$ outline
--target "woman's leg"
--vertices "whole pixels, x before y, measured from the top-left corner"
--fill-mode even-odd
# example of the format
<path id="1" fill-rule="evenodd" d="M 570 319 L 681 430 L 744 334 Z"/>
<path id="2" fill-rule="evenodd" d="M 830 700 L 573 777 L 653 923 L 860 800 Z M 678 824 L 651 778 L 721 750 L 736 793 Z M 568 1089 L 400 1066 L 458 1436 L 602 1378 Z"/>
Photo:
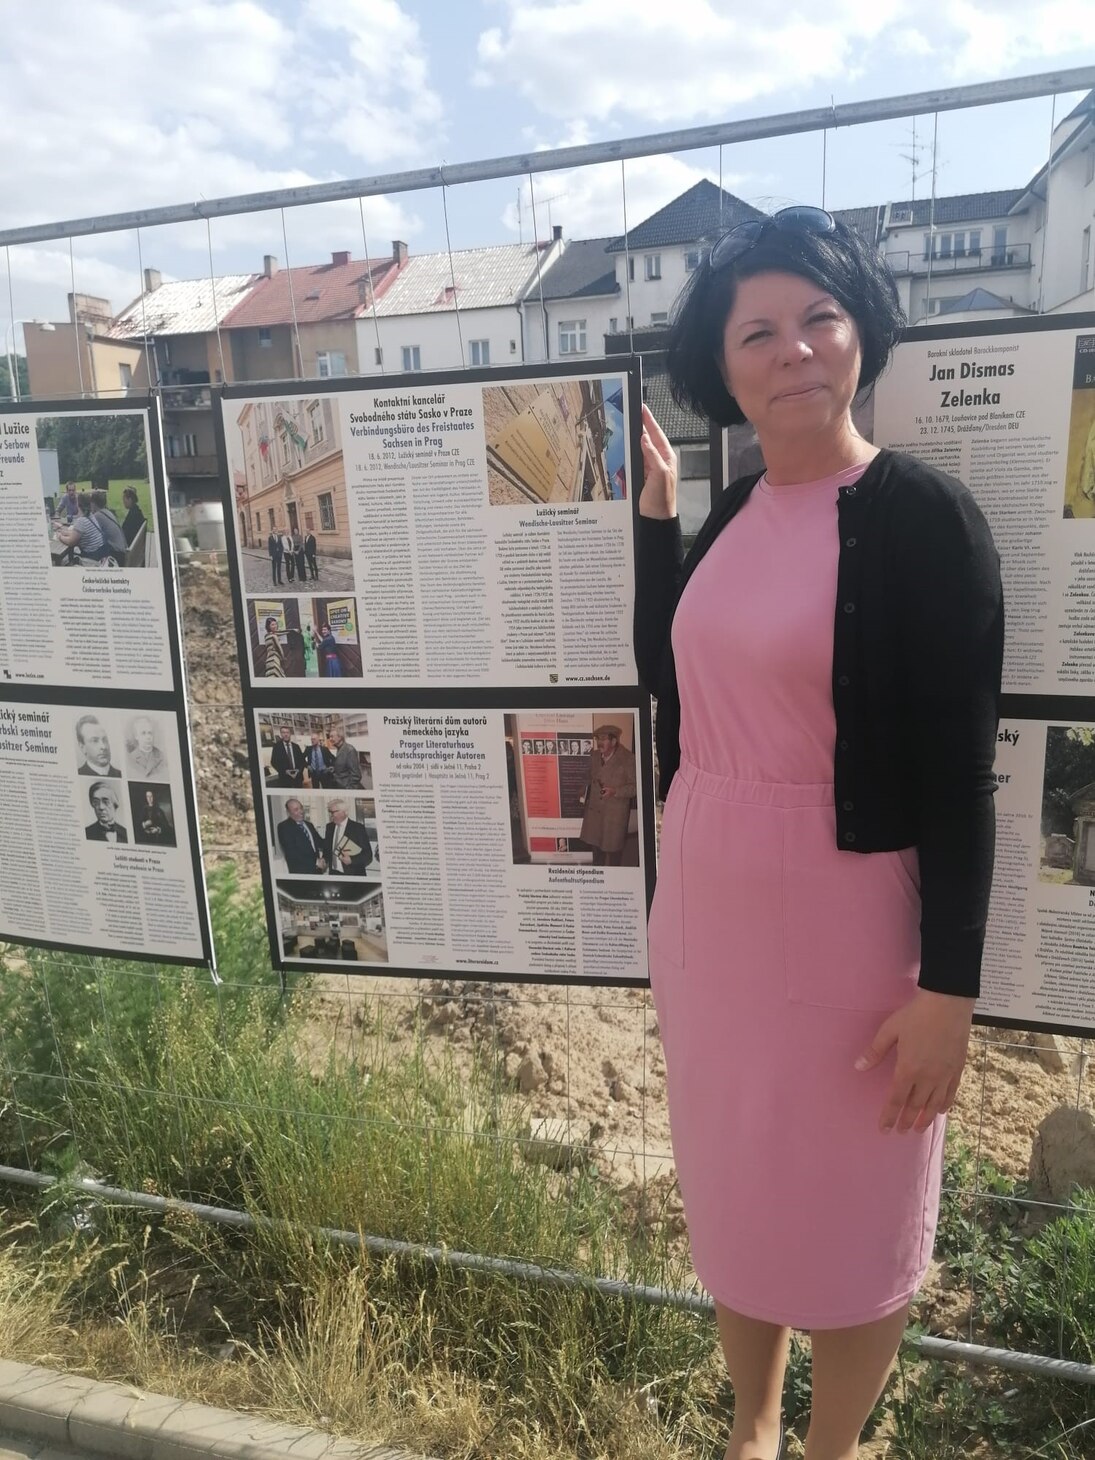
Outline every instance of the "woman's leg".
<path id="1" fill-rule="evenodd" d="M 719 1333 L 728 1373 L 734 1390 L 734 1420 L 725 1460 L 775 1460 L 779 1441 L 783 1386 L 790 1335 L 790 1329 L 746 1317 L 716 1302 L 715 1306 Z"/>
<path id="2" fill-rule="evenodd" d="M 908 1305 L 880 1320 L 848 1328 L 812 1331 L 812 1408 L 806 1444 L 806 1460 L 856 1460 L 860 1433 L 884 1387 L 905 1330 L 908 1314 Z"/>

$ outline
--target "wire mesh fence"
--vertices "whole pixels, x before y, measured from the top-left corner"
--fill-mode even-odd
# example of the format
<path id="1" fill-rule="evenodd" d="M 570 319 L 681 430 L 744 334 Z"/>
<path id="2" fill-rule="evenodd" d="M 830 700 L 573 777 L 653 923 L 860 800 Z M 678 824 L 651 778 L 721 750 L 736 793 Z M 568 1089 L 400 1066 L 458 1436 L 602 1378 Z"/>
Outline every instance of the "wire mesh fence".
<path id="1" fill-rule="evenodd" d="M 207 869 L 213 881 L 219 981 L 191 970 L 6 947 L 0 959 L 0 1176 L 14 1187 L 63 1176 L 73 1191 L 120 1203 L 141 1198 L 160 1212 L 177 1199 L 199 1216 L 219 1222 L 296 1221 L 350 1239 L 362 1228 L 377 1252 L 427 1248 L 433 1260 L 477 1264 L 526 1281 L 619 1283 L 641 1300 L 707 1309 L 690 1276 L 681 1202 L 674 1186 L 659 1035 L 653 1006 L 645 990 L 484 983 L 456 978 L 270 973 L 258 896 L 256 839 L 230 596 L 223 553 L 198 552 L 180 563 L 186 661 Z M 1021 1263 L 1026 1244 L 1061 1220 L 1095 1220 L 1091 1196 L 1068 1199 L 1061 1186 L 1069 1156 L 1095 1128 L 1088 1042 L 977 1028 L 951 1132 L 941 1242 L 920 1318 L 923 1352 L 1046 1372 L 1095 1381 L 1095 1336 L 1076 1300 L 1088 1278 L 1093 1238 L 1066 1227 L 1039 1252 L 1054 1285 L 1038 1325 L 1021 1323 L 1001 1292 L 1005 1266 Z M 141 292 L 151 226 L 200 228 L 214 289 L 219 228 L 250 205 L 209 209 L 216 223 L 133 217 L 134 287 Z M 627 150 L 590 157 L 576 148 L 551 166 L 618 166 L 625 260 L 628 256 Z M 593 1186 L 610 1190 L 621 1242 L 590 1233 Z M 535 216 L 540 159 L 504 159 L 482 174 L 526 179 Z M 43 241 L 11 229 L 5 240 L 11 325 L 21 252 Z M 313 207 L 352 208 L 368 251 L 361 199 L 379 190 L 347 184 L 339 198 L 315 198 Z M 434 187 L 452 259 L 448 194 L 464 177 L 422 177 L 407 187 Z M 296 255 L 281 202 L 261 217 L 289 263 Z M 80 291 L 80 261 L 72 238 L 97 235 L 93 226 L 72 225 L 66 237 L 70 289 Z M 706 141 L 720 177 L 732 130 Z M 522 1168 L 551 1174 L 534 1192 L 520 1190 Z M 78 332 L 74 332 L 81 395 L 91 391 Z M 686 143 L 640 139 L 648 154 L 699 142 Z M 550 1222 L 527 1210 L 528 1203 L 554 1207 Z M 1048 96 L 1061 85 L 1042 82 L 1024 94 Z M 295 361 L 304 360 L 294 300 Z M 797 126 L 830 136 L 821 117 Z M 913 114 L 902 98 L 883 115 Z M 400 196 L 399 180 L 384 180 L 386 194 Z M 456 315 L 460 364 L 467 343 Z M 802 1192 L 803 1202 L 826 1200 L 826 1192 Z M 224 367 L 225 343 L 217 330 L 216 354 Z M 469 1182 L 493 1200 L 472 1201 Z"/>

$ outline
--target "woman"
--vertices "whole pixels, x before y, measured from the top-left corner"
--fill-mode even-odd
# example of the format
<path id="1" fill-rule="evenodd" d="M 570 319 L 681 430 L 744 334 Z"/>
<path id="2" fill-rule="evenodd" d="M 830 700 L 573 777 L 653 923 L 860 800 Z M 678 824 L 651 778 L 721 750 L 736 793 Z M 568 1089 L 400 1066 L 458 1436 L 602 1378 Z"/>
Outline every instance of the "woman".
<path id="1" fill-rule="evenodd" d="M 318 648 L 318 638 L 314 626 L 309 625 L 303 633 L 303 649 L 304 671 L 306 678 L 319 677 Z"/>
<path id="2" fill-rule="evenodd" d="M 174 845 L 174 839 L 170 825 L 162 808 L 157 801 L 155 791 L 146 788 L 144 795 L 144 803 L 141 808 L 139 828 L 136 840 L 151 845 Z"/>
<path id="3" fill-rule="evenodd" d="M 328 624 L 321 624 L 319 632 L 319 652 L 322 665 L 322 672 L 325 677 L 342 677 L 342 667 L 339 655 L 337 642 Z"/>
<path id="4" fill-rule="evenodd" d="M 122 493 L 122 501 L 126 511 L 121 526 L 127 545 L 131 548 L 140 529 L 145 526 L 146 520 L 139 504 L 138 494 L 133 487 L 125 487 Z"/>
<path id="5" fill-rule="evenodd" d="M 265 619 L 264 633 L 265 659 L 263 673 L 265 677 L 285 678 L 283 649 L 278 635 L 278 620 L 272 616 Z"/>
<path id="6" fill-rule="evenodd" d="M 110 555 L 110 549 L 101 527 L 94 516 L 91 494 L 82 492 L 77 495 L 78 513 L 66 527 L 57 527 L 56 534 L 58 541 L 65 546 L 74 550 L 76 561 L 86 563 L 103 563 Z"/>
<path id="7" fill-rule="evenodd" d="M 790 1327 L 811 1329 L 814 1383 L 807 1460 L 852 1460 L 862 1427 L 883 1388 L 935 1238 L 945 1121 L 966 1060 L 992 872 L 994 759 L 1003 638 L 999 561 L 982 514 L 959 482 L 902 454 L 874 448 L 853 425 L 852 400 L 881 374 L 904 321 L 892 280 L 874 250 L 820 209 L 790 209 L 725 234 L 694 273 L 674 314 L 668 364 L 676 397 L 722 425 L 751 422 L 768 469 L 731 484 L 684 560 L 675 504 L 676 462 L 664 434 L 644 407 L 636 627 L 639 675 L 657 699 L 660 790 L 666 797 L 658 885 L 650 920 L 651 979 L 665 1051 L 672 1136 L 696 1271 L 713 1296 L 736 1405 L 726 1460 L 773 1460 L 781 1448 L 781 1396 Z"/>

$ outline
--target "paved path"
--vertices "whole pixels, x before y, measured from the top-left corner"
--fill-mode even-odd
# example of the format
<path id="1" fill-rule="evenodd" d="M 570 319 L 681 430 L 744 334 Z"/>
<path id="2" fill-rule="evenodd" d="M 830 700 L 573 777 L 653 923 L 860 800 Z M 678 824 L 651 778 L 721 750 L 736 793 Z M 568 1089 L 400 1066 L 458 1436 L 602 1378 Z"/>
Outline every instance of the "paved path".
<path id="1" fill-rule="evenodd" d="M 354 572 L 351 560 L 320 555 L 317 561 L 319 576 L 315 581 L 308 576 L 303 583 L 296 578 L 290 583 L 283 567 L 281 585 L 273 585 L 271 559 L 267 553 L 245 548 L 242 553 L 245 592 L 250 595 L 261 593 L 268 596 L 276 596 L 280 593 L 297 593 L 304 592 L 327 596 L 332 594 L 351 593 L 355 591 Z"/>

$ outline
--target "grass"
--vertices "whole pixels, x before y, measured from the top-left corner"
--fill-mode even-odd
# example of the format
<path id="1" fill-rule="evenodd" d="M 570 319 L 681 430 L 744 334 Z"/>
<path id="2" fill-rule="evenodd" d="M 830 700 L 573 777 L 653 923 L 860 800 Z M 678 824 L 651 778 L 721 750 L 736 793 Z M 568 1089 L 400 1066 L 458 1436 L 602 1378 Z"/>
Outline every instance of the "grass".
<path id="1" fill-rule="evenodd" d="M 424 1038 L 398 1058 L 375 1004 L 351 1042 L 334 1039 L 324 1068 L 309 1067 L 301 1053 L 299 1000 L 285 996 L 265 960 L 258 896 L 240 896 L 229 873 L 217 873 L 211 886 L 224 986 L 199 973 L 19 950 L 0 961 L 0 1161 L 242 1208 L 299 1224 L 293 1231 L 243 1233 L 172 1214 L 161 1218 L 95 1205 L 66 1182 L 0 1221 L 0 1332 L 6 1356 L 54 1364 L 460 1460 L 504 1455 L 515 1460 L 663 1460 L 722 1456 L 730 1399 L 709 1319 L 584 1292 L 566 1292 L 334 1247 L 300 1230 L 316 1224 L 501 1255 L 675 1288 L 686 1282 L 684 1258 L 667 1222 L 640 1222 L 588 1163 L 557 1171 L 527 1159 L 527 1113 L 489 1057 L 457 1065 Z M 981 1341 L 1092 1361 L 1095 1342 L 1095 1221 L 1084 1203 L 1035 1231 L 1019 1188 L 952 1142 L 938 1249 L 957 1284 L 975 1282 Z M 927 1363 L 905 1356 L 874 1419 L 899 1460 L 1038 1455 L 1070 1460 L 1085 1453 L 1095 1395 L 1057 1382 Z M 788 1418 L 803 1421 L 808 1410 L 808 1345 L 796 1341 L 786 1393 Z"/>

